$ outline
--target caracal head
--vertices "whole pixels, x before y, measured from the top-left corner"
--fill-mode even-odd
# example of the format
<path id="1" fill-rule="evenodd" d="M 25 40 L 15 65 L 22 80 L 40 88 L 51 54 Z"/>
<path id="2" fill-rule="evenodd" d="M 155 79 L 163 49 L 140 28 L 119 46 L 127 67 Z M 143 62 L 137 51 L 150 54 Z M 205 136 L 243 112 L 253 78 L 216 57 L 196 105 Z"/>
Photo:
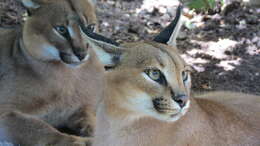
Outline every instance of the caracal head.
<path id="1" fill-rule="evenodd" d="M 176 121 L 186 113 L 190 103 L 189 97 L 190 97 L 191 80 L 190 73 L 191 69 L 180 56 L 177 49 L 167 44 L 171 44 L 172 43 L 170 38 L 175 37 L 174 29 L 178 22 L 179 16 L 177 16 L 173 22 L 152 41 L 132 43 L 128 43 L 120 45 L 115 42 L 95 33 L 92 33 L 86 29 L 82 30 L 87 34 L 90 45 L 96 50 L 96 53 L 107 68 L 106 76 L 108 83 L 108 96 L 103 100 L 112 113 L 109 114 L 122 114 L 127 115 L 128 112 L 135 117 L 146 116 L 155 118 L 164 121 Z M 180 6 L 178 10 L 180 16 L 181 10 Z M 123 113 L 123 111 L 127 111 L 127 113 Z"/>
<path id="2" fill-rule="evenodd" d="M 85 36 L 82 32 L 80 25 L 87 25 L 97 23 L 94 6 L 90 0 L 19 0 L 28 11 L 29 16 L 25 21 L 23 25 L 23 33 L 21 37 L 22 41 L 22 45 L 26 53 L 32 57 L 41 61 L 45 61 L 47 62 L 51 61 L 60 62 L 70 65 L 76 66 L 82 63 L 88 59 L 88 45 L 85 40 Z M 94 30 L 94 27 L 91 28 Z"/>

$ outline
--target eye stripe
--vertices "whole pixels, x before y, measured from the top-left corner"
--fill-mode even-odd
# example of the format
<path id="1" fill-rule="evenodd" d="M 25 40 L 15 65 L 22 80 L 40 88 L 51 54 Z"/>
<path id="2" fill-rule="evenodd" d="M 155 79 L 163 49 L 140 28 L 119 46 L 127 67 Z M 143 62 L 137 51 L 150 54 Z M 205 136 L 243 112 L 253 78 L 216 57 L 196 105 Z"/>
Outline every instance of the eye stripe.
<path id="1" fill-rule="evenodd" d="M 188 73 L 185 71 L 183 72 L 182 73 L 183 82 L 187 82 L 189 78 L 189 73 Z"/>

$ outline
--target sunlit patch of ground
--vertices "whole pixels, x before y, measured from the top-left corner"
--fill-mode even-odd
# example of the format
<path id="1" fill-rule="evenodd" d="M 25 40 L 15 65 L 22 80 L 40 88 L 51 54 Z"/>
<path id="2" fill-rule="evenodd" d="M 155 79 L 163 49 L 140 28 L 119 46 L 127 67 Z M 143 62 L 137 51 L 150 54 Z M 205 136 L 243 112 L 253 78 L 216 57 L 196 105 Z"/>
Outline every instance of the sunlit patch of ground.
<path id="1" fill-rule="evenodd" d="M 141 4 L 141 8 L 137 8 L 136 10 L 137 14 L 145 10 L 151 13 L 155 11 L 159 11 L 158 12 L 163 14 L 167 13 L 167 11 L 172 13 L 170 14 L 175 14 L 175 10 L 178 5 L 179 5 L 179 1 L 177 0 L 144 0 L 142 6 Z"/>
<path id="2" fill-rule="evenodd" d="M 223 68 L 224 70 L 229 71 L 235 69 L 235 66 L 239 65 L 241 60 L 241 58 L 237 57 L 233 57 L 226 54 L 227 51 L 233 51 L 234 47 L 238 44 L 238 42 L 228 39 L 220 39 L 216 42 L 212 41 L 203 41 L 191 40 L 191 43 L 195 43 L 200 45 L 202 49 L 192 49 L 186 52 L 187 53 L 182 55 L 182 56 L 186 61 L 189 64 L 195 68 L 198 72 L 202 72 L 206 70 L 205 69 L 202 65 L 210 62 L 210 60 L 200 58 L 195 55 L 200 54 L 211 56 L 213 58 L 219 59 L 221 61 L 216 65 Z"/>

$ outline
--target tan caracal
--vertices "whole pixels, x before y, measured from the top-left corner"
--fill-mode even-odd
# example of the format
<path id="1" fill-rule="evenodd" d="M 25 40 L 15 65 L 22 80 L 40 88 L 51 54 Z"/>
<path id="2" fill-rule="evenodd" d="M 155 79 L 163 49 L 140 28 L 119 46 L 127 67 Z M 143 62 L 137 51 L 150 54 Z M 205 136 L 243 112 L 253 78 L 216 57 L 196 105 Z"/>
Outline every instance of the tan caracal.
<path id="1" fill-rule="evenodd" d="M 174 34 L 174 29 L 179 19 L 178 14 L 174 21 L 152 41 L 133 43 L 128 43 L 120 45 L 114 43 L 108 39 L 85 29 L 83 30 L 89 38 L 89 42 L 92 47 L 96 49 L 98 55 L 108 69 L 105 75 L 107 83 L 105 97 L 99 101 L 97 109 L 97 119 L 94 146 L 260 146 L 260 97 L 256 96 L 239 93 L 221 92 L 216 92 L 190 97 L 190 87 L 191 85 L 190 68 L 180 56 L 175 48 L 165 44 L 173 44 L 169 41 Z"/>
<path id="2" fill-rule="evenodd" d="M 5 28 L 0 28 L 0 142 L 7 142 L 23 146 L 44 146 L 49 145 L 72 146 L 85 145 L 89 140 L 59 132 L 56 128 L 71 132 L 70 134 L 81 136 L 90 136 L 95 122 L 94 113 L 97 99 L 103 96 L 104 69 L 91 48 L 90 50 L 86 41 L 86 37 L 79 26 L 96 23 L 95 7 L 90 0 L 19 0 L 28 11 L 29 16 L 21 27 L 9 29 Z M 92 32 L 94 27 L 91 28 Z"/>

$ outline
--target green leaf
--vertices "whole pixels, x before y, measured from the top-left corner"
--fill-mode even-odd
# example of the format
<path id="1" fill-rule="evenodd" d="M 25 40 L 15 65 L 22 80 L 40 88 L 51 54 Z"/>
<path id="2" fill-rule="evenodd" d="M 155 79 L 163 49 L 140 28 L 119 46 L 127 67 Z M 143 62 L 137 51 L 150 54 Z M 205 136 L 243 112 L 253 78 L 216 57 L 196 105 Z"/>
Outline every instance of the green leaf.
<path id="1" fill-rule="evenodd" d="M 211 9 L 213 9 L 214 8 L 216 4 L 215 0 L 193 0 L 189 2 L 188 3 L 188 7 L 192 9 L 205 11 Z"/>

